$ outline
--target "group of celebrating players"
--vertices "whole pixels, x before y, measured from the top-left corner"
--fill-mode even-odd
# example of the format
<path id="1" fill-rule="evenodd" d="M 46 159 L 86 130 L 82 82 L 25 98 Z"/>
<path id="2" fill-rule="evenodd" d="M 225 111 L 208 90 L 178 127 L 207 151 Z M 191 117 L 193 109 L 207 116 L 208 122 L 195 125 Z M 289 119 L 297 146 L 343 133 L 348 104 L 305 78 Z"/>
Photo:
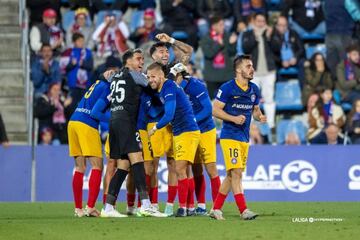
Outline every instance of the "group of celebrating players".
<path id="1" fill-rule="evenodd" d="M 258 215 L 247 208 L 241 180 L 246 164 L 249 146 L 249 129 L 252 118 L 264 123 L 266 119 L 259 107 L 260 92 L 257 86 L 249 81 L 253 78 L 254 70 L 250 56 L 237 56 L 234 60 L 235 78 L 223 84 L 220 88 L 212 105 L 204 82 L 189 75 L 186 67 L 192 52 L 192 47 L 163 33 L 156 36 L 159 41 L 150 48 L 150 55 L 153 60 L 143 75 L 144 55 L 140 49 L 129 49 L 122 57 L 124 67 L 118 70 L 115 66 L 104 73 L 104 80 L 98 80 L 90 87 L 78 105 L 68 124 L 69 148 L 70 156 L 75 158 L 75 171 L 72 184 L 75 206 L 75 216 L 126 217 L 130 215 L 160 217 L 168 217 L 174 215 L 173 205 L 177 194 L 179 206 L 174 216 L 183 217 L 197 215 L 206 215 L 219 220 L 224 219 L 221 209 L 230 190 L 232 191 L 242 219 L 247 220 L 255 219 Z M 160 157 L 166 155 L 168 171 L 168 199 L 163 213 L 159 211 L 158 201 L 157 172 Z M 98 128 L 100 122 L 109 122 L 109 135 L 105 145 L 105 152 L 108 160 L 104 183 L 104 206 L 100 213 L 95 207 L 100 188 L 103 164 L 102 157 L 102 146 Z M 213 116 L 224 121 L 220 139 L 227 175 L 221 184 L 216 165 L 216 131 Z M 115 206 L 121 186 L 127 178 L 127 214 L 122 214 L 117 211 Z M 86 209 L 82 205 L 83 178 L 87 159 L 92 167 L 89 183 L 89 193 Z M 209 213 L 207 213 L 205 198 L 206 182 L 203 173 L 203 166 L 209 175 L 211 186 L 213 205 Z M 168 47 L 172 45 L 178 63 L 170 65 Z M 138 192 L 138 206 L 135 207 L 135 192 Z M 194 192 L 198 201 L 195 209 Z"/>

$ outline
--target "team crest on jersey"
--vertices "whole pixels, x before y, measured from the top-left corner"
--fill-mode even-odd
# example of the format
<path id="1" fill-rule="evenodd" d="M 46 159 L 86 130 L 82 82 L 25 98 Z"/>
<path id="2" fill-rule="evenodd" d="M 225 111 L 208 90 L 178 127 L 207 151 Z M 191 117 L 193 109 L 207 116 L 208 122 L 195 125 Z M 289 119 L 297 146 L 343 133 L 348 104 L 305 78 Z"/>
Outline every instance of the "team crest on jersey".
<path id="1" fill-rule="evenodd" d="M 237 163 L 237 159 L 236 158 L 232 158 L 231 161 L 232 164 L 236 164 Z"/>
<path id="2" fill-rule="evenodd" d="M 251 96 L 251 101 L 254 102 L 255 102 L 256 96 L 257 95 L 253 94 Z"/>

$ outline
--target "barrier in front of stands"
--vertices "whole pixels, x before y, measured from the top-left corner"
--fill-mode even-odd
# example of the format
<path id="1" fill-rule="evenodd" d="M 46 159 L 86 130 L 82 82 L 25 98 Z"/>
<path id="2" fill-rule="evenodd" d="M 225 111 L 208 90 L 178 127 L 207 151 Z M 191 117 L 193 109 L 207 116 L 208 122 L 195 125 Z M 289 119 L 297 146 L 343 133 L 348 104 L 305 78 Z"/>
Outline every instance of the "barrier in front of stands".
<path id="1" fill-rule="evenodd" d="M 360 197 L 360 164 L 359 160 L 360 150 L 359 146 L 252 146 L 250 150 L 247 169 L 244 175 L 244 184 L 247 201 L 358 201 Z M 39 146 L 35 148 L 36 164 L 36 201 L 72 201 L 72 194 L 71 185 L 73 170 L 73 160 L 68 155 L 68 146 L 53 147 L 49 146 Z M 7 149 L 0 148 L 0 201 L 30 201 L 31 177 L 31 148 L 26 146 L 15 146 Z M 167 188 L 166 181 L 167 177 L 166 162 L 160 160 L 159 169 L 159 201 L 165 201 Z M 218 145 L 218 167 L 221 178 L 225 177 L 225 169 L 221 151 Z M 85 177 L 84 188 L 84 200 L 86 199 L 90 172 L 88 167 Z M 211 194 L 209 181 L 207 176 L 207 200 L 211 201 Z M 124 187 L 119 196 L 119 201 L 126 201 Z M 102 198 L 100 193 L 99 200 Z"/>

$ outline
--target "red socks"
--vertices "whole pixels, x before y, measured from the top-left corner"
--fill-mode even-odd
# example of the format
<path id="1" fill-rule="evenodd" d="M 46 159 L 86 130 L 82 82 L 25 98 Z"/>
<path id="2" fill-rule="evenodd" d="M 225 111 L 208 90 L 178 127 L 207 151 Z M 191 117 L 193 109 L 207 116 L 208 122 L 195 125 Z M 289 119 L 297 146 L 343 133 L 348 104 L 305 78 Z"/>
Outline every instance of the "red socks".
<path id="1" fill-rule="evenodd" d="M 215 177 L 211 179 L 211 183 L 212 197 L 214 203 L 218 194 L 221 183 L 220 178 L 219 176 Z"/>
<path id="2" fill-rule="evenodd" d="M 235 195 L 234 194 L 235 201 L 238 208 L 241 214 L 242 213 L 243 213 L 244 210 L 247 209 L 246 203 L 245 200 L 244 194 L 240 193 Z"/>
<path id="3" fill-rule="evenodd" d="M 194 177 L 195 185 L 195 192 L 197 200 L 197 202 L 201 204 L 205 204 L 205 198 L 206 184 L 204 175 L 202 175 L 200 176 Z"/>
<path id="4" fill-rule="evenodd" d="M 194 208 L 195 204 L 194 206 L 194 197 L 195 185 L 194 178 L 188 178 L 188 189 L 187 204 L 187 208 Z"/>
<path id="5" fill-rule="evenodd" d="M 226 199 L 227 195 L 225 195 L 220 192 L 219 192 L 214 203 L 213 209 L 216 210 L 221 210 L 222 207 Z"/>
<path id="6" fill-rule="evenodd" d="M 167 203 L 174 203 L 174 201 L 176 197 L 178 186 L 168 186 L 168 196 Z"/>
<path id="7" fill-rule="evenodd" d="M 150 191 L 149 195 L 151 196 L 150 200 L 152 204 L 157 204 L 158 202 L 158 186 L 150 188 Z"/>
<path id="8" fill-rule="evenodd" d="M 75 172 L 73 176 L 72 186 L 73 190 L 74 200 L 75 204 L 75 208 L 82 208 L 82 198 L 83 182 L 83 178 L 84 174 L 80 172 L 76 171 Z"/>
<path id="9" fill-rule="evenodd" d="M 189 186 L 189 182 L 188 178 L 184 178 L 186 179 L 178 180 L 178 191 L 179 207 L 183 208 L 187 208 L 186 207 Z"/>
<path id="10" fill-rule="evenodd" d="M 89 181 L 89 192 L 88 201 L 87 203 L 88 207 L 92 208 L 94 207 L 97 200 L 100 189 L 101 180 L 102 174 L 102 170 L 96 169 L 92 169 Z"/>
<path id="11" fill-rule="evenodd" d="M 135 201 L 136 195 L 134 194 L 127 193 L 127 206 L 132 207 L 135 205 Z"/>

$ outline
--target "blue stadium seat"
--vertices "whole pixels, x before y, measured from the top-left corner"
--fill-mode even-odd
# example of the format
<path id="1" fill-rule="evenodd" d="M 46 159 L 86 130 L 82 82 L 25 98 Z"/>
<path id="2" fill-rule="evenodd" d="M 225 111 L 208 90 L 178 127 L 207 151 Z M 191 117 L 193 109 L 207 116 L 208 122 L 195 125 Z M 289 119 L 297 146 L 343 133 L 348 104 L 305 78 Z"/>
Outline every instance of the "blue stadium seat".
<path id="1" fill-rule="evenodd" d="M 346 112 L 350 111 L 352 108 L 352 104 L 348 103 L 342 103 L 341 105 L 342 109 Z"/>
<path id="2" fill-rule="evenodd" d="M 171 36 L 176 39 L 179 40 L 186 40 L 188 38 L 188 34 L 186 32 L 182 31 L 174 31 Z"/>
<path id="3" fill-rule="evenodd" d="M 306 52 L 306 58 L 309 59 L 317 52 L 319 52 L 323 54 L 325 57 L 326 55 L 326 48 L 325 44 L 318 44 L 316 45 L 309 45 L 305 46 Z"/>
<path id="4" fill-rule="evenodd" d="M 254 124 L 256 124 L 260 131 L 261 135 L 266 136 L 267 139 L 270 144 L 272 141 L 272 137 L 271 137 L 272 135 L 271 130 L 268 124 L 267 123 L 263 124 L 260 123 L 256 121 L 254 121 Z"/>
<path id="5" fill-rule="evenodd" d="M 275 95 L 276 109 L 281 111 L 284 110 L 302 110 L 303 108 L 302 102 L 301 99 L 301 92 L 300 85 L 298 80 L 287 80 L 289 81 L 280 82 L 276 83 L 275 91 Z"/>
<path id="6" fill-rule="evenodd" d="M 292 67 L 288 68 L 281 68 L 278 72 L 278 74 L 283 75 L 296 75 L 297 77 L 298 73 L 298 69 L 295 67 Z"/>
<path id="7" fill-rule="evenodd" d="M 144 11 L 136 10 L 134 11 L 133 12 L 131 17 L 131 21 L 129 26 L 130 32 L 134 32 L 136 29 L 137 28 L 141 26 L 141 24 L 143 17 Z"/>
<path id="8" fill-rule="evenodd" d="M 307 33 L 301 36 L 302 40 L 313 40 L 324 41 L 325 36 L 321 34 L 315 34 Z"/>
<path id="9" fill-rule="evenodd" d="M 284 144 L 286 139 L 286 137 L 289 133 L 294 132 L 298 135 L 301 142 L 302 144 L 306 143 L 306 136 L 307 130 L 303 123 L 301 121 L 297 120 L 283 119 L 277 125 L 276 136 L 278 145 L 279 144 Z"/>
<path id="10" fill-rule="evenodd" d="M 128 0 L 128 4 L 140 4 L 141 2 L 141 0 Z"/>
<path id="11" fill-rule="evenodd" d="M 62 17 L 62 26 L 65 31 L 71 26 L 74 21 L 75 11 L 68 10 L 70 11 L 65 12 Z"/>

